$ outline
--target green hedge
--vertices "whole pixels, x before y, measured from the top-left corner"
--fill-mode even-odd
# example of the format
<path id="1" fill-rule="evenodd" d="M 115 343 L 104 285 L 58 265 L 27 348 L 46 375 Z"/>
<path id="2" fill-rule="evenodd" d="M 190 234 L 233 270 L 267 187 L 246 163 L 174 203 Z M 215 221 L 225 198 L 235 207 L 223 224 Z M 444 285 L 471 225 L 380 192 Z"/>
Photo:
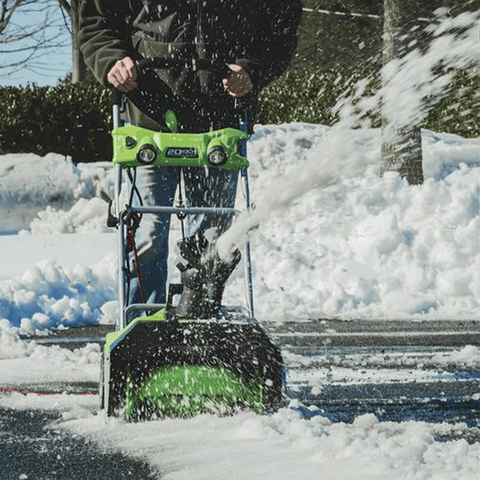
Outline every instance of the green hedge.
<path id="1" fill-rule="evenodd" d="M 51 152 L 70 155 L 75 163 L 108 160 L 111 156 L 111 132 L 110 93 L 98 85 L 83 85 L 66 83 L 53 87 L 40 87 L 32 85 L 23 88 L 11 87 L 0 88 L 0 153 L 35 153 L 41 155 Z M 259 115 L 260 123 L 267 124 L 302 122 L 332 125 L 339 119 L 333 109 L 341 95 L 347 95 L 354 85 L 362 78 L 368 77 L 368 72 L 356 72 L 353 76 L 340 69 L 325 71 L 320 68 L 293 69 L 262 92 Z M 480 118 L 480 75 L 464 71 L 455 73 L 451 84 L 441 99 L 426 99 L 435 104 L 422 126 L 435 131 L 453 133 L 466 137 L 480 136 L 480 123 L 474 120 Z M 379 112 L 371 112 L 359 120 L 358 125 L 379 127 Z M 370 96 L 379 82 L 374 80 L 369 83 L 366 93 Z"/>
<path id="2" fill-rule="evenodd" d="M 435 108 L 431 109 L 425 121 L 425 127 L 438 132 L 454 133 L 466 138 L 475 138 L 480 137 L 480 73 L 472 70 L 463 70 L 452 73 L 453 80 Z M 433 103 L 437 100 L 432 99 Z"/>
<path id="3" fill-rule="evenodd" d="M 325 71 L 320 68 L 290 70 L 278 81 L 273 83 L 262 92 L 260 99 L 260 121 L 264 124 L 272 124 L 296 122 L 316 123 L 326 125 L 333 125 L 338 119 L 338 115 L 333 109 L 341 97 L 347 95 L 355 84 L 367 74 L 367 72 L 358 72 L 350 74 L 338 69 Z"/>
<path id="4" fill-rule="evenodd" d="M 110 135 L 110 97 L 109 92 L 95 85 L 63 84 L 53 87 L 39 87 L 33 84 L 23 88 L 10 87 L 0 88 L 0 153 L 35 153 L 42 156 L 50 152 L 71 156 L 75 162 L 91 162 L 110 159 L 112 150 Z"/>
<path id="5" fill-rule="evenodd" d="M 340 69 L 324 71 L 319 67 L 301 70 L 291 70 L 278 81 L 266 88 L 261 97 L 261 107 L 260 118 L 263 123 L 304 122 L 332 125 L 338 120 L 338 115 L 334 108 L 338 100 L 349 95 L 360 80 L 366 79 L 365 95 L 369 96 L 374 94 L 380 84 L 378 76 L 370 71 L 358 71 L 352 74 Z M 422 126 L 438 132 L 453 133 L 469 138 L 480 137 L 480 74 L 468 69 L 451 73 L 452 80 L 445 92 L 441 96 L 425 99 L 425 105 L 431 104 Z M 379 127 L 381 123 L 379 110 L 372 112 L 365 112 L 357 118 L 357 126 Z"/>

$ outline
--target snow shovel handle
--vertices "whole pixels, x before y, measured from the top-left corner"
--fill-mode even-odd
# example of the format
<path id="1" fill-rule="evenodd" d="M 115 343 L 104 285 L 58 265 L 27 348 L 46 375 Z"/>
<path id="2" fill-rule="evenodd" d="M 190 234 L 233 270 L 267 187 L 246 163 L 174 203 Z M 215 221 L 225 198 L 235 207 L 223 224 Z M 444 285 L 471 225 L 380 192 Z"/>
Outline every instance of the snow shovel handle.
<path id="1" fill-rule="evenodd" d="M 226 63 L 221 61 L 208 59 L 184 59 L 159 57 L 143 58 L 135 62 L 136 69 L 140 71 L 157 68 L 159 69 L 182 68 L 186 70 L 199 71 L 203 70 L 206 71 L 218 72 L 226 78 L 232 75 L 232 71 Z M 112 88 L 112 105 L 121 105 L 122 101 L 122 92 L 115 88 Z"/>
<path id="2" fill-rule="evenodd" d="M 232 71 L 226 63 L 221 61 L 208 59 L 184 59 L 157 57 L 153 57 L 151 58 L 146 58 L 136 61 L 136 65 L 137 69 L 142 70 L 153 68 L 161 69 L 180 68 L 196 71 L 203 70 L 207 71 L 218 72 L 227 77 L 231 75 Z"/>
<path id="3" fill-rule="evenodd" d="M 202 70 L 207 71 L 218 72 L 226 78 L 232 75 L 232 71 L 228 65 L 222 61 L 206 59 L 184 59 L 157 57 L 140 59 L 135 62 L 136 69 L 140 71 L 156 68 L 159 69 L 182 68 L 187 70 L 198 71 Z M 121 105 L 122 101 L 122 92 L 115 88 L 112 88 L 112 105 Z"/>

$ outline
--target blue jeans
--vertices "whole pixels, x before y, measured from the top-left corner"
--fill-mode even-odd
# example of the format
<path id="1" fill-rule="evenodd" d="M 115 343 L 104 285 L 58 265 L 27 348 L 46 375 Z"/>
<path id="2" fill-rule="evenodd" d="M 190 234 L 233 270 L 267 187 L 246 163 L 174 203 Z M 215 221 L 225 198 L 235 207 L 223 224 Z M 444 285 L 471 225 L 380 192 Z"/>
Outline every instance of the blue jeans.
<path id="1" fill-rule="evenodd" d="M 136 235 L 136 244 L 138 252 L 138 266 L 146 298 L 143 300 L 136 272 L 135 266 L 132 266 L 132 276 L 130 286 L 129 303 L 166 303 L 166 286 L 168 274 L 170 215 L 160 215 L 144 214 Z M 183 171 L 185 196 L 184 200 L 187 207 L 234 207 L 238 180 L 238 172 L 218 169 L 186 168 Z M 173 206 L 175 194 L 179 182 L 181 169 L 176 167 L 138 167 L 137 172 L 137 185 L 145 206 Z M 219 235 L 228 229 L 232 222 L 233 215 L 188 215 L 184 221 L 185 237 L 202 233 L 216 226 Z"/>

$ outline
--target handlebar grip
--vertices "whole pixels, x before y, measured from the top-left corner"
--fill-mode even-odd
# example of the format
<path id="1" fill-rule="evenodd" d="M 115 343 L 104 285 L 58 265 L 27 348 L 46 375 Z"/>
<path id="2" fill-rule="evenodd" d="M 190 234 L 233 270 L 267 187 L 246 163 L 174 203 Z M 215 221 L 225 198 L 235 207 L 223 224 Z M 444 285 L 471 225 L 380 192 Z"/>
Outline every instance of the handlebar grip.
<path id="1" fill-rule="evenodd" d="M 112 96 L 112 105 L 121 105 L 122 101 L 122 92 L 116 88 L 115 89 L 112 85 L 110 89 L 111 90 Z"/>
<path id="2" fill-rule="evenodd" d="M 221 61 L 208 59 L 184 59 L 174 58 L 153 57 L 149 58 L 144 58 L 136 61 L 135 66 L 140 72 L 156 68 L 160 69 L 181 68 L 194 71 L 198 71 L 202 70 L 220 73 L 224 78 L 228 78 L 232 74 L 232 71 L 226 63 Z M 113 98 L 113 105 L 121 105 L 122 97 L 123 94 L 116 88 L 112 88 Z"/>

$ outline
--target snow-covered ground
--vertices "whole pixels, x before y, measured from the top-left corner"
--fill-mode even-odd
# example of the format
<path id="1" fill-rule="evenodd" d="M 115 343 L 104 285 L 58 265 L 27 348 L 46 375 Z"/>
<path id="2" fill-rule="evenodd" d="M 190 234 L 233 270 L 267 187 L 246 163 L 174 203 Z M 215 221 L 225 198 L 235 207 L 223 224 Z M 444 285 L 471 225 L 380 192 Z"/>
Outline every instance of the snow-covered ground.
<path id="1" fill-rule="evenodd" d="M 275 126 L 258 126 L 250 144 L 252 194 L 257 207 L 253 218 L 261 225 L 252 238 L 257 316 L 260 320 L 281 321 L 291 317 L 299 320 L 323 317 L 361 318 L 479 318 L 479 187 L 480 141 L 423 130 L 425 183 L 421 186 L 410 186 L 395 174 L 378 175 L 380 160 L 380 138 L 377 130 L 357 130 L 342 134 L 350 153 L 338 166 L 325 148 L 338 133 L 335 129 L 305 123 Z M 20 230 L 20 234 L 2 236 L 3 257 L 0 278 L 0 317 L 7 318 L 16 327 L 40 329 L 60 324 L 114 322 L 116 291 L 115 235 L 105 227 L 107 204 L 95 195 L 101 189 L 111 193 L 113 186 L 113 170 L 108 163 L 74 166 L 62 157 L 51 154 L 43 159 L 30 155 L 4 155 L 0 163 L 2 206 L 0 216 L 9 220 L 9 230 Z M 242 270 L 238 269 L 227 288 L 226 303 L 243 302 Z M 36 217 L 27 221 L 14 215 L 16 204 Z M 176 224 L 171 236 L 173 243 L 181 237 Z"/>
<path id="2" fill-rule="evenodd" d="M 307 321 L 314 318 L 453 320 L 480 319 L 479 292 L 480 252 L 479 244 L 480 140 L 422 130 L 425 184 L 412 187 L 392 173 L 379 178 L 380 132 L 372 129 L 351 130 L 348 113 L 336 128 L 305 124 L 258 126 L 248 146 L 251 163 L 251 189 L 257 209 L 251 216 L 241 217 L 225 241 L 226 248 L 254 224 L 260 225 L 251 238 L 255 273 L 256 310 L 259 321 Z M 73 351 L 21 341 L 18 335 L 47 334 L 49 329 L 115 322 L 117 312 L 115 238 L 105 227 L 107 205 L 98 197 L 101 190 L 112 194 L 114 174 L 109 163 L 74 165 L 59 155 L 51 154 L 42 159 L 34 155 L 5 155 L 0 157 L 0 231 L 10 234 L 0 236 L 0 386 L 97 381 L 100 347 L 92 345 Z M 148 461 L 167 479 L 292 479 L 296 478 L 375 479 L 478 479 L 480 474 L 479 443 L 469 444 L 463 439 L 439 443 L 434 435 L 461 429 L 462 425 L 380 422 L 372 415 L 360 416 L 353 424 L 333 423 L 320 415 L 307 420 L 288 407 L 271 416 L 262 418 L 246 412 L 228 419 L 205 415 L 189 420 L 166 420 L 134 424 L 106 417 L 97 411 L 97 396 L 4 394 L 0 396 L 0 406 L 19 409 L 52 409 L 59 412 L 58 427 L 94 439 L 100 444 Z M 460 362 L 472 366 L 479 365 L 479 348 L 470 346 L 447 357 L 439 355 L 428 360 L 433 363 Z M 243 302 L 243 280 L 240 270 L 233 275 L 226 293 L 226 302 L 236 304 Z M 463 36 L 461 53 L 455 42 L 447 44 L 456 59 L 471 51 L 468 35 Z M 403 96 L 401 109 L 418 109 L 415 102 Z M 173 229 L 172 244 L 181 234 L 177 223 Z"/>
<path id="3" fill-rule="evenodd" d="M 394 479 L 477 480 L 479 471 L 479 444 L 469 445 L 466 440 L 442 442 L 435 441 L 434 435 L 451 433 L 462 426 L 416 422 L 391 423 L 378 421 L 372 414 L 360 416 L 352 424 L 332 423 L 320 416 L 304 421 L 294 410 L 284 409 L 267 418 L 245 413 L 233 417 L 219 418 L 206 415 L 186 420 L 172 419 L 138 423 L 126 423 L 95 412 L 95 402 L 89 397 L 55 396 L 51 397 L 21 396 L 12 395 L 0 400 L 0 406 L 34 409 L 54 409 L 61 412 L 61 418 L 54 426 L 95 440 L 104 448 L 118 450 L 148 462 L 161 473 L 161 479 L 231 479 L 244 480 L 258 478 L 270 480 L 319 479 L 340 479 L 377 480 Z"/>
<path id="4" fill-rule="evenodd" d="M 327 317 L 364 318 L 479 319 L 478 291 L 479 253 L 478 221 L 480 141 L 423 131 L 426 181 L 422 187 L 411 187 L 392 174 L 378 179 L 379 132 L 369 130 L 348 132 L 357 147 L 351 157 L 368 160 L 364 173 L 357 177 L 340 170 L 329 185 L 296 195 L 294 200 L 269 211 L 252 239 L 257 307 L 259 321 Z M 478 443 L 470 445 L 464 440 L 437 442 L 433 436 L 462 427 L 414 422 L 400 423 L 379 422 L 371 415 L 359 417 L 353 424 L 332 423 L 320 416 L 307 420 L 291 409 L 284 409 L 270 418 L 245 413 L 232 418 L 201 417 L 190 420 L 166 420 L 132 425 L 97 412 L 98 398 L 67 395 L 46 396 L 11 394 L 0 397 L 0 407 L 50 409 L 61 411 L 61 427 L 148 461 L 168 478 L 345 478 L 446 478 L 477 479 L 480 472 Z M 105 231 L 106 204 L 94 196 L 99 187 L 111 192 L 113 172 L 108 164 L 74 166 L 55 154 L 43 159 L 30 155 L 0 157 L 2 172 L 3 212 L 19 203 L 38 214 L 30 223 L 19 218 L 9 228 L 24 229 L 19 234 L 0 237 L 3 252 L 0 291 L 0 386 L 97 380 L 100 349 L 93 344 L 74 351 L 18 341 L 18 333 L 41 333 L 51 328 L 114 322 L 116 310 L 114 235 Z M 295 124 L 259 127 L 250 144 L 252 190 L 259 210 L 275 191 L 295 182 L 297 170 L 316 162 L 320 178 L 323 164 L 322 142 L 331 130 L 322 126 Z M 234 304 L 243 299 L 241 273 L 233 278 L 227 294 Z M 479 348 L 469 347 L 457 353 L 457 360 L 478 366 Z M 50 186 L 61 206 L 48 206 L 46 181 L 49 171 L 56 172 Z M 432 357 L 433 363 L 452 362 L 452 355 Z M 346 369 L 343 381 L 357 381 Z M 386 370 L 377 374 L 387 376 L 394 371 Z M 321 384 L 322 372 L 318 372 L 317 384 Z M 177 227 L 172 237 L 180 235 Z"/>

